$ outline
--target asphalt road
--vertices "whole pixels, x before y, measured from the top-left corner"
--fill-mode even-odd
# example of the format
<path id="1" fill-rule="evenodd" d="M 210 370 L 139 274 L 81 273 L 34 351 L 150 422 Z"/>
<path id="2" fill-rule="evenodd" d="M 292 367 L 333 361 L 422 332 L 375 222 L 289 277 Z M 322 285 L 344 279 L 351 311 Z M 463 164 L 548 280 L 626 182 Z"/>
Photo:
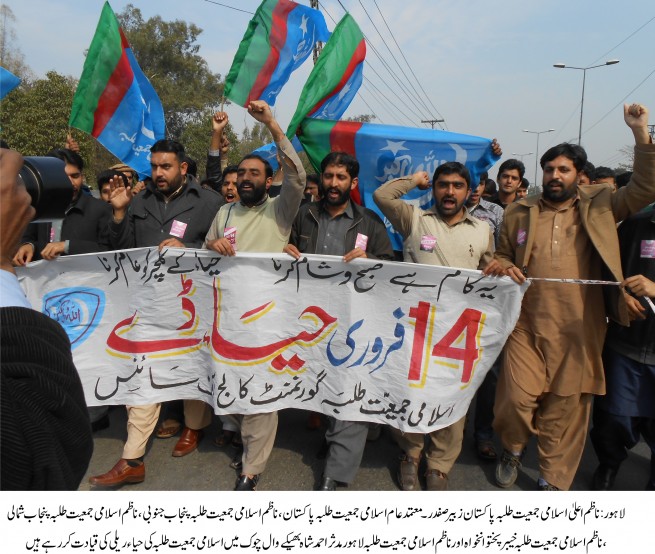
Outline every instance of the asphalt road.
<path id="1" fill-rule="evenodd" d="M 146 467 L 146 479 L 143 483 L 125 486 L 119 490 L 140 491 L 161 491 L 232 490 L 238 473 L 228 465 L 237 451 L 233 447 L 219 448 L 212 443 L 220 428 L 219 418 L 215 417 L 212 424 L 206 431 L 198 450 L 182 458 L 173 458 L 171 453 L 177 439 L 151 439 L 145 459 Z M 322 477 L 323 461 L 315 457 L 321 446 L 325 428 L 311 431 L 306 429 L 307 412 L 289 409 L 280 412 L 278 430 L 274 449 L 258 486 L 261 491 L 313 490 Z M 396 473 L 399 451 L 386 428 L 377 441 L 367 443 L 363 460 L 355 482 L 339 490 L 374 491 L 397 491 Z M 475 452 L 471 425 L 467 426 L 462 452 L 449 477 L 449 490 L 501 491 L 494 483 L 494 463 L 479 461 Z M 120 457 L 126 433 L 126 412 L 122 406 L 110 408 L 110 427 L 94 434 L 95 450 L 87 473 L 80 486 L 80 490 L 95 490 L 88 484 L 88 478 L 109 470 Z M 615 490 L 644 490 L 650 468 L 650 452 L 643 440 L 631 451 L 616 480 Z M 519 477 L 511 490 L 535 492 L 538 473 L 535 444 L 533 440 L 528 448 Z M 597 463 L 591 444 L 587 439 L 584 455 L 571 490 L 587 491 Z"/>

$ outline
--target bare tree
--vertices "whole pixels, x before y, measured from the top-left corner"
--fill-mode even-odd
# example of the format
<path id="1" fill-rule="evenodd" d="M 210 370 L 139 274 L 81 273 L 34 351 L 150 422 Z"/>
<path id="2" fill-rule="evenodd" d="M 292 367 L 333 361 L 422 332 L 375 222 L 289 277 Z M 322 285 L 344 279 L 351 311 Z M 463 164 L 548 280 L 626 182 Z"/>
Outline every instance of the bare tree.
<path id="1" fill-rule="evenodd" d="M 14 27 L 14 23 L 17 19 L 10 7 L 4 4 L 0 4 L 0 65 L 19 77 L 23 80 L 32 80 L 34 76 L 30 68 L 25 64 L 23 55 L 19 48 L 15 46 L 18 42 Z"/>
<path id="2" fill-rule="evenodd" d="M 634 146 L 625 146 L 621 148 L 618 151 L 624 155 L 624 160 L 617 164 L 616 170 L 622 172 L 629 171 L 633 171 L 634 157 Z"/>

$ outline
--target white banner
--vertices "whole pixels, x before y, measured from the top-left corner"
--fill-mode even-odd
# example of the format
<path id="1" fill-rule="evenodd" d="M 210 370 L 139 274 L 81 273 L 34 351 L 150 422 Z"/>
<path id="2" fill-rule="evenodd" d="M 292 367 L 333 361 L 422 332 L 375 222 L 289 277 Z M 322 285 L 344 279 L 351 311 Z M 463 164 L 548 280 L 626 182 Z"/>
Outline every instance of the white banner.
<path id="1" fill-rule="evenodd" d="M 297 261 L 284 254 L 241 254 L 229 259 L 205 250 L 146 248 L 64 257 L 51 262 L 40 261 L 18 272 L 31 304 L 61 323 L 69 335 L 88 404 L 147 404 L 180 398 L 204 400 L 217 414 L 267 412 L 291 407 L 318 411 L 341 419 L 377 421 L 408 431 L 426 432 L 450 425 L 464 416 L 474 394 L 516 323 L 524 290 L 507 278 L 486 278 L 479 271 L 360 259 L 345 263 L 335 256 L 306 256 Z"/>

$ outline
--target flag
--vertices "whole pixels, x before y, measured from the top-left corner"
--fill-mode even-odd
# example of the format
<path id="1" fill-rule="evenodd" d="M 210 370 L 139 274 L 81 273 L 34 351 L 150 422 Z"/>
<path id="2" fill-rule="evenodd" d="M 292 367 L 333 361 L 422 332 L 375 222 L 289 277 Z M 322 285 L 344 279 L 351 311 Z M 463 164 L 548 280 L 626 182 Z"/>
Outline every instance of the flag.
<path id="1" fill-rule="evenodd" d="M 287 135 L 292 138 L 302 120 L 306 117 L 322 119 L 338 120 L 347 109 L 362 83 L 363 73 L 363 64 L 366 53 L 366 47 L 364 37 L 357 24 L 350 14 L 346 14 L 338 24 L 322 51 L 302 91 L 298 105 L 287 131 Z"/>
<path id="2" fill-rule="evenodd" d="M 345 151 L 356 157 L 360 164 L 358 194 L 352 195 L 354 200 L 375 211 L 382 217 L 390 233 L 394 249 L 402 251 L 402 240 L 375 205 L 372 196 L 376 188 L 392 179 L 409 176 L 418 171 L 426 171 L 431 178 L 436 168 L 445 162 L 456 161 L 463 163 L 471 173 L 471 183 L 478 183 L 480 174 L 488 169 L 500 158 L 491 151 L 491 139 L 425 128 L 414 128 L 355 122 L 325 120 L 306 118 L 301 124 L 300 141 L 312 164 L 318 170 L 321 160 L 332 151 Z M 425 209 L 434 204 L 432 189 L 422 190 L 415 188 L 403 198 L 409 202 Z"/>
<path id="3" fill-rule="evenodd" d="M 293 71 L 303 63 L 312 51 L 315 42 L 326 42 L 330 35 L 321 11 L 286 0 L 264 0 L 249 23 L 226 79 L 224 91 L 225 97 L 242 106 L 247 106 L 250 101 L 261 99 L 273 106 L 277 96 Z"/>
<path id="4" fill-rule="evenodd" d="M 251 154 L 257 154 L 270 163 L 274 171 L 277 171 L 279 164 L 277 160 L 277 147 L 275 142 L 271 142 L 254 150 Z M 301 144 L 298 138 L 294 136 L 291 141 L 291 143 L 296 152 L 301 152 L 303 149 Z"/>
<path id="5" fill-rule="evenodd" d="M 10 72 L 6 69 L 0 66 L 0 100 L 4 98 L 7 94 L 19 85 L 21 81 L 18 77 Z"/>
<path id="6" fill-rule="evenodd" d="M 83 71 L 74 96 L 69 125 L 91 134 L 106 148 L 124 163 L 136 170 L 142 177 L 150 174 L 150 147 L 165 135 L 165 125 L 162 105 L 154 89 L 139 67 L 110 4 L 106 1 L 85 61 Z"/>

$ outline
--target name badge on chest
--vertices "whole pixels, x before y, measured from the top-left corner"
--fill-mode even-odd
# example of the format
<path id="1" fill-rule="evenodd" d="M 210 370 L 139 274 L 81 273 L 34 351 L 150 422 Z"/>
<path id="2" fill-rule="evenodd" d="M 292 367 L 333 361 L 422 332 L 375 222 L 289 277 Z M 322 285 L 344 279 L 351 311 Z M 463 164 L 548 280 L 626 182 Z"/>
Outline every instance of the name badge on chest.
<path id="1" fill-rule="evenodd" d="M 368 236 L 364 234 L 358 233 L 356 238 L 355 245 L 356 248 L 360 248 L 362 251 L 366 251 L 368 240 Z"/>
<path id="2" fill-rule="evenodd" d="M 517 246 L 523 246 L 526 244 L 527 238 L 527 230 L 525 229 L 519 229 L 517 233 L 517 237 L 516 242 L 517 242 Z"/>
<path id="3" fill-rule="evenodd" d="M 187 227 L 187 223 L 181 222 L 177 220 L 173 220 L 172 226 L 169 234 L 178 238 L 182 239 L 184 236 Z"/>
<path id="4" fill-rule="evenodd" d="M 641 243 L 640 253 L 641 258 L 655 259 L 655 240 L 642 240 Z"/>
<path id="5" fill-rule="evenodd" d="M 236 240 L 237 232 L 237 227 L 225 227 L 223 232 L 223 236 L 227 239 L 233 248 L 236 253 L 237 250 L 237 244 Z"/>
<path id="6" fill-rule="evenodd" d="M 422 235 L 420 245 L 420 250 L 429 252 L 433 251 L 436 245 L 437 240 L 434 236 L 428 235 Z"/>

